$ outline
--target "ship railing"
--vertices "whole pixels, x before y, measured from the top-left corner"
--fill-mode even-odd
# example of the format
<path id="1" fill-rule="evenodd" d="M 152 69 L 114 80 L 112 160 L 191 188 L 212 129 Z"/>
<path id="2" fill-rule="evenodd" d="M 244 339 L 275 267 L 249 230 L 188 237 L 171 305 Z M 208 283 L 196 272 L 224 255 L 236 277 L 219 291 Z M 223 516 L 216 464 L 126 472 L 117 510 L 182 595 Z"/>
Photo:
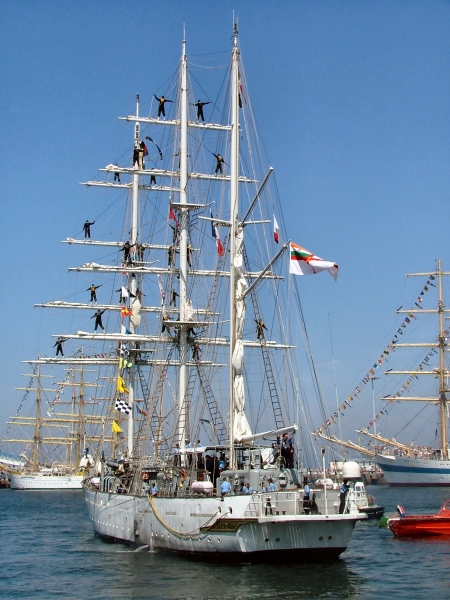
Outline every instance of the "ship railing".
<path id="1" fill-rule="evenodd" d="M 297 491 L 275 491 L 277 492 L 255 493 L 252 495 L 249 503 L 245 511 L 245 516 L 248 517 L 281 516 L 289 515 L 294 516 L 303 513 L 303 504 Z"/>

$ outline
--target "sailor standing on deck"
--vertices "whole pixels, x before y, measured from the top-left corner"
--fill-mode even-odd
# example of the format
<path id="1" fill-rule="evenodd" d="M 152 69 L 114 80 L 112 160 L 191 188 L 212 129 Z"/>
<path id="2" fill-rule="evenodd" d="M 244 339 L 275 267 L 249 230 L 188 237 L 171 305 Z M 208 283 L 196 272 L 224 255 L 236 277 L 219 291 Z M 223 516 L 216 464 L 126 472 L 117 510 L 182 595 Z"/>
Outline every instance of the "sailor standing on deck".
<path id="1" fill-rule="evenodd" d="M 346 495 L 349 489 L 349 487 L 347 483 L 347 480 L 344 480 L 343 484 L 341 485 L 340 492 L 340 499 L 339 514 L 344 514 L 346 499 Z"/>

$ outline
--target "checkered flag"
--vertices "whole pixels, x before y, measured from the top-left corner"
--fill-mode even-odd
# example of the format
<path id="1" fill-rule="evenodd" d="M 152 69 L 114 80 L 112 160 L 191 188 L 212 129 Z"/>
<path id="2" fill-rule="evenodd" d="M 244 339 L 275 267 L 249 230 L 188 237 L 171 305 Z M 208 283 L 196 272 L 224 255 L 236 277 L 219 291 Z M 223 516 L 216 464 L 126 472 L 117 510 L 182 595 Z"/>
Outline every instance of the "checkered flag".
<path id="1" fill-rule="evenodd" d="M 122 413 L 129 414 L 132 410 L 131 406 L 124 401 L 119 399 L 116 399 L 115 404 L 115 410 L 116 410 Z"/>

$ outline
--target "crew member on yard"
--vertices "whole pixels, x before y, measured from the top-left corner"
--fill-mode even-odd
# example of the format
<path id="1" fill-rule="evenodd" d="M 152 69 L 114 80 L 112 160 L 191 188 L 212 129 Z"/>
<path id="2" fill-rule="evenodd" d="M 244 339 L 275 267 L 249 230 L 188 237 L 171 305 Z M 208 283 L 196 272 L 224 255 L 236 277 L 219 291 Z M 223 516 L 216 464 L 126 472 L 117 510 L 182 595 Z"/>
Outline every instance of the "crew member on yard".
<path id="1" fill-rule="evenodd" d="M 162 113 L 164 119 L 166 115 L 165 112 L 165 103 L 168 102 L 172 103 L 174 101 L 164 98 L 166 97 L 162 96 L 159 98 L 154 94 L 155 99 L 159 102 L 158 111 L 158 119 Z"/>
<path id="2" fill-rule="evenodd" d="M 83 228 L 85 236 L 85 239 L 88 238 L 90 239 L 90 226 L 96 223 L 95 222 L 89 222 L 87 219 L 86 222 L 84 224 Z"/>

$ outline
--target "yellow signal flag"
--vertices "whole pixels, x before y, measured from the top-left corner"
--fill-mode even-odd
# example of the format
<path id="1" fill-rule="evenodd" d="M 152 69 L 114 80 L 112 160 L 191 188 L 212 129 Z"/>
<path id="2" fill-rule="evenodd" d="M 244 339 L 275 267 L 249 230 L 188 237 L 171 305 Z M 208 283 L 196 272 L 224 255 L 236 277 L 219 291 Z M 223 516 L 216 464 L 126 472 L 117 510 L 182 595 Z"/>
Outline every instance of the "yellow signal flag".
<path id="1" fill-rule="evenodd" d="M 122 430 L 119 425 L 115 420 L 113 420 L 112 425 L 112 432 L 115 433 L 122 433 Z"/>
<path id="2" fill-rule="evenodd" d="M 126 386 L 125 382 L 123 378 L 119 376 L 117 380 L 117 391 L 120 393 L 129 393 L 129 391 L 126 387 Z"/>

